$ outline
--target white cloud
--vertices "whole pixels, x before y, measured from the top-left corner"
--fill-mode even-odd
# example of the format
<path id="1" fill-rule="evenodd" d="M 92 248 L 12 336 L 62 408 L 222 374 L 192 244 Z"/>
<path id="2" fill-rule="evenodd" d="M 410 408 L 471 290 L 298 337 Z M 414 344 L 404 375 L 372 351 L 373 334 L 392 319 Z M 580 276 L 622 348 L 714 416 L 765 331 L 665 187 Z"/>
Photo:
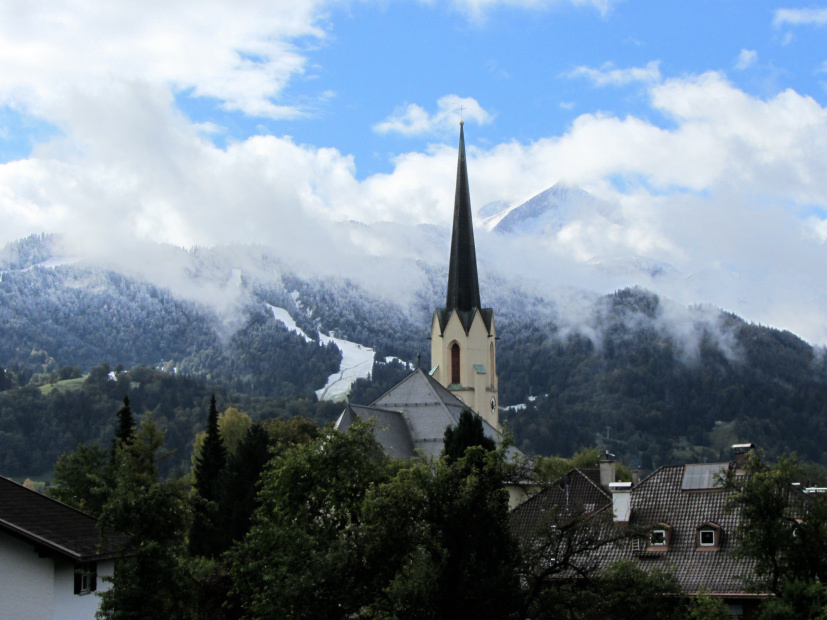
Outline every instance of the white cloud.
<path id="1" fill-rule="evenodd" d="M 813 99 L 788 90 L 768 99 L 756 98 L 736 88 L 719 73 L 708 73 L 650 85 L 652 107 L 673 120 L 675 126 L 667 130 L 639 118 L 581 114 L 565 134 L 524 144 L 511 142 L 469 151 L 469 172 L 474 206 L 501 199 L 515 205 L 563 179 L 607 200 L 613 211 L 609 214 L 582 213 L 553 237 L 512 241 L 481 235 L 479 256 L 509 273 L 532 275 L 547 285 L 583 287 L 605 292 L 636 283 L 663 293 L 684 304 L 707 301 L 753 320 L 790 329 L 814 342 L 827 343 L 827 295 L 822 284 L 827 278 L 827 222 L 819 217 L 802 222 L 797 205 L 827 209 L 827 180 L 821 172 L 827 159 L 827 111 Z M 395 212 L 397 220 L 434 221 L 448 225 L 456 147 L 452 144 L 426 153 L 411 153 L 397 158 L 394 173 L 373 177 L 360 184 L 361 204 L 383 205 L 373 216 Z M 667 264 L 673 268 L 653 277 L 636 265 Z"/>
<path id="2" fill-rule="evenodd" d="M 276 3 L 259 0 L 241 3 L 219 0 L 205 4 L 194 0 L 175 2 L 119 3 L 115 5 L 100 0 L 78 3 L 44 0 L 38 3 L 0 3 L 0 89 L 0 104 L 10 104 L 56 123 L 66 122 L 62 104 L 74 91 L 103 94 L 115 75 L 119 80 L 157 84 L 198 97 L 216 98 L 226 108 L 251 115 L 278 118 L 294 116 L 302 111 L 277 101 L 291 78 L 305 70 L 306 58 L 293 42 L 300 37 L 323 38 L 325 33 L 314 24 L 321 0 L 300 0 Z"/>
<path id="3" fill-rule="evenodd" d="M 475 99 L 468 97 L 463 98 L 452 94 L 440 98 L 437 103 L 437 110 L 434 114 L 430 114 L 423 108 L 416 104 L 407 104 L 396 109 L 391 116 L 373 126 L 374 131 L 381 134 L 392 133 L 397 133 L 408 136 L 429 134 L 456 127 L 461 115 L 465 121 L 474 121 L 482 125 L 492 122 L 493 116 L 482 108 Z"/>
<path id="4" fill-rule="evenodd" d="M 742 49 L 735 62 L 735 68 L 739 70 L 744 70 L 754 65 L 757 61 L 757 51 L 753 50 Z"/>
<path id="5" fill-rule="evenodd" d="M 568 73 L 568 77 L 584 77 L 590 80 L 597 86 L 621 86 L 636 82 L 653 83 L 660 81 L 661 77 L 659 67 L 660 61 L 651 61 L 644 67 L 635 67 L 627 69 L 616 69 L 611 61 L 606 63 L 599 69 L 582 66 L 578 67 Z"/>
<path id="6" fill-rule="evenodd" d="M 774 27 L 779 27 L 785 24 L 796 25 L 811 25 L 822 26 L 827 24 L 827 9 L 817 9 L 809 8 L 807 9 L 780 9 L 775 12 L 773 23 Z"/>
<path id="7" fill-rule="evenodd" d="M 357 180 L 353 158 L 336 150 L 298 145 L 289 137 L 257 136 L 218 149 L 209 138 L 215 126 L 193 123 L 176 111 L 175 93 L 210 96 L 229 108 L 255 115 L 284 116 L 303 112 L 284 103 L 282 93 L 307 63 L 296 37 L 324 38 L 314 21 L 322 6 L 313 2 L 269 3 L 162 3 L 114 9 L 105 3 L 0 3 L 0 101 L 58 126 L 59 134 L 49 142 L 37 145 L 30 157 L 0 165 L 0 244 L 40 230 L 66 232 L 87 251 L 121 254 L 139 250 L 141 241 L 163 241 L 183 246 L 258 242 L 278 249 L 286 261 L 341 272 L 368 255 L 399 252 L 404 235 L 385 234 L 392 223 L 449 224 L 456 162 L 456 109 L 463 105 L 465 121 L 488 123 L 493 117 L 474 99 L 446 95 L 430 111 L 411 103 L 377 125 L 375 131 L 435 135 L 451 132 L 451 141 L 397 157 L 392 172 Z M 557 234 L 520 242 L 480 235 L 480 261 L 558 286 L 588 287 L 603 292 L 638 283 L 668 294 L 681 303 L 712 302 L 754 320 L 789 328 L 817 342 L 827 342 L 827 295 L 820 293 L 827 278 L 827 224 L 820 217 L 801 222 L 796 205 L 827 207 L 827 111 L 813 99 L 788 90 L 768 99 L 753 98 L 716 73 L 663 80 L 657 61 L 640 68 L 580 68 L 572 72 L 600 86 L 639 83 L 648 88 L 652 109 L 673 120 L 668 130 L 642 118 L 582 113 L 563 134 L 525 143 L 513 141 L 468 149 L 472 199 L 476 207 L 497 199 L 520 203 L 562 179 L 591 191 L 611 205 L 611 214 L 580 213 Z M 653 278 L 633 266 L 647 260 L 671 265 L 675 272 Z M 341 222 L 349 219 L 376 224 L 382 233 Z"/>

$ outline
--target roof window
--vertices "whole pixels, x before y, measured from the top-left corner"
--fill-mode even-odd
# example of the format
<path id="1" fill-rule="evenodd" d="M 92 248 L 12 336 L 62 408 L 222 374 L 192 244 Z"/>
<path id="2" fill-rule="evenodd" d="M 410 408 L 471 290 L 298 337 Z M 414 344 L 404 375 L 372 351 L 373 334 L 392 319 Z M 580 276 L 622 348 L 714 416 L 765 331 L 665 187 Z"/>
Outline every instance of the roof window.
<path id="1" fill-rule="evenodd" d="M 707 490 L 720 489 L 719 482 L 720 477 L 726 474 L 728 463 L 714 463 L 712 464 L 694 464 L 685 466 L 682 487 L 682 491 Z"/>
<path id="2" fill-rule="evenodd" d="M 701 551 L 718 551 L 721 546 L 721 537 L 722 531 L 719 525 L 711 522 L 707 522 L 698 526 L 696 532 L 696 550 Z"/>
<path id="3" fill-rule="evenodd" d="M 649 532 L 649 536 L 645 550 L 646 553 L 663 553 L 667 551 L 669 546 L 672 531 L 672 527 L 665 523 L 660 523 L 653 526 Z"/>

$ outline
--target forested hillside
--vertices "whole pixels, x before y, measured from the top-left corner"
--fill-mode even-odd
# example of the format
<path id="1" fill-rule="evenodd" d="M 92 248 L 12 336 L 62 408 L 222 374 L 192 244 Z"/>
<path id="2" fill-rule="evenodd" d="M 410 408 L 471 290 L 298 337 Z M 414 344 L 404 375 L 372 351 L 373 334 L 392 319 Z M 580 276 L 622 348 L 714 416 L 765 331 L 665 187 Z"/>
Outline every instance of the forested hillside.
<path id="1" fill-rule="evenodd" d="M 229 298 L 212 304 L 183 298 L 178 292 L 124 274 L 78 263 L 63 264 L 51 254 L 48 236 L 25 239 L 0 251 L 0 369 L 0 473 L 30 472 L 52 465 L 54 451 L 73 449 L 76 442 L 100 440 L 110 434 L 111 419 L 127 392 L 141 409 L 160 410 L 182 464 L 209 392 L 218 391 L 229 403 L 247 400 L 251 415 L 266 416 L 282 407 L 250 403 L 311 402 L 330 374 L 338 371 L 341 354 L 334 345 L 320 345 L 319 330 L 376 349 L 377 361 L 371 381 L 359 380 L 350 392 L 353 402 L 368 403 L 405 375 L 405 365 L 383 361 L 389 355 L 428 368 L 430 311 L 441 301 L 444 273 L 422 265 L 424 288 L 411 305 L 375 295 L 349 280 L 301 277 L 268 259 L 251 267 L 228 250 L 193 250 L 191 275 L 197 281 L 217 280 Z M 807 460 L 827 465 L 827 451 L 821 447 L 827 434 L 827 373 L 823 353 L 790 333 L 756 325 L 709 307 L 683 308 L 642 289 L 625 289 L 608 296 L 588 298 L 575 323 L 564 317 L 554 299 L 544 299 L 514 283 L 489 279 L 483 282 L 486 303 L 494 306 L 498 332 L 498 369 L 503 419 L 524 452 L 569 456 L 584 446 L 603 445 L 627 463 L 651 469 L 663 463 L 725 459 L 730 443 L 752 440 L 772 455 L 795 450 Z M 144 378 L 101 380 L 102 363 L 119 370 L 145 365 Z M 309 337 L 309 341 L 274 318 L 272 307 L 284 308 Z M 79 390 L 48 391 L 49 384 L 89 374 Z M 146 405 L 137 391 L 147 388 L 157 393 Z M 334 418 L 336 405 L 322 415 L 302 413 L 320 420 Z"/>
<path id="2" fill-rule="evenodd" d="M 149 412 L 166 436 L 166 447 L 175 453 L 162 464 L 166 473 L 175 468 L 185 472 L 190 466 L 190 457 L 196 433 L 204 430 L 211 394 L 216 395 L 222 409 L 234 407 L 248 414 L 255 421 L 269 418 L 303 416 L 323 424 L 333 420 L 341 411 L 341 404 L 294 398 L 280 399 L 248 396 L 185 376 L 138 366 L 129 371 L 112 371 L 108 365 L 93 367 L 86 378 L 58 382 L 55 386 L 29 387 L 0 391 L 0 474 L 7 476 L 35 476 L 49 472 L 61 454 L 73 452 L 79 444 L 94 443 L 108 448 L 113 437 L 117 411 L 121 408 L 123 398 L 128 396 L 132 410 L 138 418 Z"/>
<path id="3" fill-rule="evenodd" d="M 790 333 L 747 323 L 736 317 L 722 314 L 718 334 L 699 326 L 697 350 L 689 358 L 678 338 L 655 327 L 662 303 L 655 295 L 639 290 L 624 290 L 601 300 L 595 314 L 602 326 L 602 339 L 598 342 L 576 333 L 559 339 L 553 330 L 526 324 L 504 330 L 500 373 L 505 389 L 504 401 L 529 392 L 537 398 L 527 401 L 524 409 L 509 411 L 505 418 L 523 450 L 545 454 L 570 454 L 579 447 L 600 443 L 627 462 L 649 471 L 662 464 L 728 459 L 731 443 L 753 441 L 772 455 L 796 450 L 806 460 L 827 464 L 824 440 L 827 435 L 827 371 L 823 351 L 815 349 Z"/>

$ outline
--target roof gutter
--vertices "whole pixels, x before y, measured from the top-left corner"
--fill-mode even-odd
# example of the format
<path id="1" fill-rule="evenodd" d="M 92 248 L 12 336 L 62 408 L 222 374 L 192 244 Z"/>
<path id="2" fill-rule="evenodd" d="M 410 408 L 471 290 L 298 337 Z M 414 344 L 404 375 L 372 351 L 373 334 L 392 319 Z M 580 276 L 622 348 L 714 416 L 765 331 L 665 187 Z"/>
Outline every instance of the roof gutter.
<path id="1" fill-rule="evenodd" d="M 33 543 L 61 556 L 72 561 L 78 562 L 113 558 L 117 556 L 117 553 L 112 553 L 83 555 L 14 524 L 0 518 L 0 530 L 5 530 L 12 535 L 20 539 Z"/>

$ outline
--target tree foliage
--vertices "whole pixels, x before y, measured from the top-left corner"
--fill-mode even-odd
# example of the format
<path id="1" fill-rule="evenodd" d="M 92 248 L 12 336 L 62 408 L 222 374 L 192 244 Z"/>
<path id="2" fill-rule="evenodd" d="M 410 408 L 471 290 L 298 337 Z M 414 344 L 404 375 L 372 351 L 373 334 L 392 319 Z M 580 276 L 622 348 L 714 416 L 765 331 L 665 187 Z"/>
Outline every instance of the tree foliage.
<path id="1" fill-rule="evenodd" d="M 218 418 L 215 395 L 211 395 L 206 435 L 193 469 L 194 491 L 191 497 L 193 513 L 193 520 L 189 540 L 190 552 L 195 555 L 210 557 L 214 557 L 226 548 L 226 533 L 223 521 L 226 517 L 218 511 L 223 489 L 223 479 L 227 456 L 223 441 L 219 431 Z"/>
<path id="2" fill-rule="evenodd" d="M 101 522 L 129 535 L 129 542 L 122 552 L 110 588 L 102 593 L 99 617 L 106 620 L 144 620 L 148 618 L 167 618 L 173 620 L 188 618 L 193 607 L 189 595 L 192 589 L 184 568 L 185 540 L 189 516 L 185 485 L 176 481 L 161 481 L 158 476 L 159 464 L 168 454 L 163 447 L 163 434 L 148 413 L 143 420 L 131 444 L 121 444 L 117 449 L 113 484 L 101 515 Z"/>
<path id="3" fill-rule="evenodd" d="M 593 618 L 603 618 L 610 620 L 684 620 L 687 609 L 679 583 L 672 573 L 657 568 L 644 570 L 632 562 L 622 561 L 609 566 L 598 578 L 586 579 L 562 580 L 543 589 L 533 600 L 527 616 L 533 620 L 589 620 Z"/>
<path id="4" fill-rule="evenodd" d="M 156 422 L 165 432 L 166 446 L 176 454 L 161 464 L 161 472 L 166 475 L 174 469 L 188 470 L 192 464 L 193 436 L 204 427 L 204 412 L 212 392 L 228 407 L 244 411 L 254 421 L 280 417 L 289 418 L 300 416 L 322 424 L 334 420 L 341 412 L 342 404 L 306 398 L 268 398 L 247 396 L 179 374 L 173 374 L 142 366 L 110 376 L 111 366 L 103 364 L 93 368 L 85 379 L 66 389 L 60 384 L 49 392 L 29 386 L 0 392 L 0 472 L 4 475 L 38 478 L 50 471 L 60 454 L 73 452 L 79 444 L 94 444 L 110 448 L 117 421 L 116 413 L 122 405 L 123 396 L 128 396 L 133 413 L 151 411 Z"/>
<path id="5" fill-rule="evenodd" d="M 218 499 L 220 478 L 226 462 L 226 452 L 221 435 L 219 431 L 218 418 L 215 395 L 211 395 L 206 435 L 200 456 L 197 458 L 193 472 L 194 478 L 194 486 L 200 497 L 207 501 L 213 502 Z"/>
<path id="6" fill-rule="evenodd" d="M 447 426 L 444 435 L 444 453 L 449 463 L 463 457 L 468 447 L 478 446 L 490 451 L 496 448 L 494 440 L 485 436 L 481 418 L 466 407 L 461 413 L 459 423 L 455 426 Z"/>
<path id="7" fill-rule="evenodd" d="M 123 397 L 123 406 L 117 413 L 117 426 L 115 432 L 115 442 L 128 443 L 132 441 L 135 430 L 135 425 L 132 411 L 130 405 L 128 396 Z"/>
<path id="8" fill-rule="evenodd" d="M 262 476 L 259 507 L 254 516 L 253 526 L 243 542 L 233 550 L 232 573 L 238 595 L 249 618 L 343 618 L 358 611 L 364 604 L 372 568 L 363 563 L 363 539 L 361 535 L 361 505 L 369 488 L 388 479 L 389 463 L 369 427 L 354 425 L 345 434 L 328 427 L 319 439 L 307 444 L 289 448 L 272 461 Z"/>
<path id="9" fill-rule="evenodd" d="M 405 463 L 389 461 L 374 438 L 371 425 L 354 425 L 344 434 L 328 428 L 316 440 L 282 450 L 268 466 L 262 478 L 259 502 L 249 534 L 231 553 L 236 594 L 249 618 L 344 618 L 353 616 L 385 618 L 511 618 L 518 608 L 517 546 L 509 531 L 507 515 L 508 496 L 502 485 L 506 472 L 502 454 L 475 447 L 451 464 L 445 459 Z"/>
<path id="10" fill-rule="evenodd" d="M 735 556 L 754 561 L 754 577 L 746 582 L 755 590 L 772 592 L 780 596 L 786 584 L 794 582 L 807 583 L 827 580 L 827 498 L 823 494 L 805 495 L 798 485 L 802 472 L 795 455 L 780 457 L 773 468 L 767 465 L 757 452 L 752 452 L 740 471 L 729 471 L 725 486 L 733 492 L 728 508 L 739 511 L 741 517 L 736 534 Z"/>
<path id="11" fill-rule="evenodd" d="M 54 467 L 54 485 L 49 488 L 49 494 L 58 500 L 96 517 L 100 515 L 107 497 L 108 488 L 111 483 L 112 471 L 112 460 L 110 454 L 100 446 L 80 444 L 73 453 L 60 455 Z"/>
<path id="12" fill-rule="evenodd" d="M 517 544 L 510 531 L 508 521 L 508 495 L 502 484 L 507 475 L 503 452 L 487 450 L 479 445 L 470 447 L 456 460 L 418 461 L 403 469 L 391 480 L 376 487 L 365 504 L 367 536 L 372 542 L 370 564 L 382 568 L 371 609 L 380 618 L 417 619 L 512 618 L 519 607 L 518 559 Z"/>

